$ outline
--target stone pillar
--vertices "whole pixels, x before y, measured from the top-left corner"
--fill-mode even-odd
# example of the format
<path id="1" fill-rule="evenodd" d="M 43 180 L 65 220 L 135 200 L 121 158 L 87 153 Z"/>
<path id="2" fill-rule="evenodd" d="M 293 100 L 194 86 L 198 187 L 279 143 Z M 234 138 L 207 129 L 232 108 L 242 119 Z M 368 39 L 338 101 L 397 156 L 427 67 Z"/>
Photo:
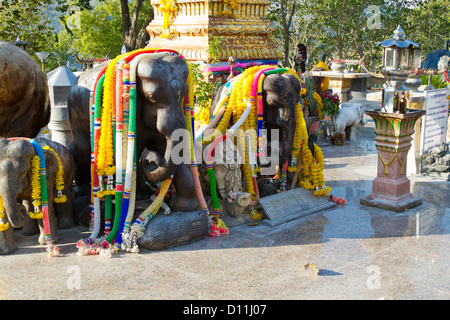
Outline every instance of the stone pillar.
<path id="1" fill-rule="evenodd" d="M 366 114 L 372 117 L 375 123 L 376 143 L 378 158 L 377 177 L 373 180 L 372 192 L 368 197 L 360 199 L 360 203 L 364 205 L 376 207 L 397 212 L 401 212 L 421 204 L 423 200 L 413 196 L 410 191 L 410 181 L 407 177 L 407 156 L 410 148 L 416 121 L 426 112 L 422 110 L 409 110 L 406 114 L 392 113 L 388 113 L 376 111 L 366 111 Z"/>
<path id="2" fill-rule="evenodd" d="M 67 106 L 63 105 L 51 106 L 51 117 L 48 126 L 51 132 L 51 140 L 59 143 L 69 148 L 70 144 L 73 142 L 73 138 L 70 129 Z"/>

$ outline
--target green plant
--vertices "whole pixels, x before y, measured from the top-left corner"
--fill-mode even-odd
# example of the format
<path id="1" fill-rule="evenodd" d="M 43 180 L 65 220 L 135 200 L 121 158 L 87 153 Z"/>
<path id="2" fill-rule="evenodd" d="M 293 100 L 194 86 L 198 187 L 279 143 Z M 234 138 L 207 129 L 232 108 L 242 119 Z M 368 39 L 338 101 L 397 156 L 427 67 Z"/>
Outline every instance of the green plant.
<path id="1" fill-rule="evenodd" d="M 431 77 L 431 85 L 436 89 L 446 88 L 447 87 L 447 83 L 443 76 L 439 75 L 434 75 L 432 76 Z M 430 76 L 426 75 L 422 75 L 421 77 L 422 85 L 428 85 Z"/>
<path id="2" fill-rule="evenodd" d="M 214 36 L 210 41 L 208 50 L 207 50 L 209 57 L 210 63 L 215 63 L 219 62 L 219 56 L 222 51 L 221 50 L 221 45 L 222 37 L 220 37 Z"/>
<path id="3" fill-rule="evenodd" d="M 200 69 L 200 64 L 196 63 L 192 63 L 190 64 L 193 77 L 194 89 L 195 100 L 199 107 L 202 108 L 209 107 L 210 100 L 215 87 L 214 83 L 206 81 L 204 75 Z"/>

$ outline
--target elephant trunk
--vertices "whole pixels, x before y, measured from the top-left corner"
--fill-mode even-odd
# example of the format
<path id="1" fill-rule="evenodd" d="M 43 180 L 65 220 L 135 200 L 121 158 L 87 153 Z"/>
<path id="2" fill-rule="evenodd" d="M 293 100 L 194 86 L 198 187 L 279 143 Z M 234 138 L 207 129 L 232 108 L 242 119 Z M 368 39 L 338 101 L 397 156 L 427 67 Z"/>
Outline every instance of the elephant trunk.
<path id="1" fill-rule="evenodd" d="M 20 228 L 24 226 L 26 221 L 27 214 L 27 210 L 23 204 L 17 202 L 16 198 L 9 192 L 7 193 L 3 193 L 3 198 L 5 211 L 10 224 L 14 228 Z"/>
<path id="2" fill-rule="evenodd" d="M 295 130 L 282 130 L 282 135 L 280 143 L 280 168 L 287 162 L 285 161 L 290 161 L 291 154 L 293 146 L 295 135 Z M 292 99 L 288 99 L 288 103 L 286 111 L 283 118 L 281 118 L 281 128 L 296 128 L 295 109 L 295 103 Z"/>
<path id="3" fill-rule="evenodd" d="M 251 194 L 247 193 L 242 193 L 238 195 L 236 200 L 239 207 L 243 207 L 244 208 L 248 207 L 252 203 Z"/>
<path id="4" fill-rule="evenodd" d="M 146 149 L 143 152 L 140 159 L 140 164 L 143 171 L 144 176 L 150 181 L 154 183 L 161 182 L 169 178 L 174 173 L 178 166 L 173 160 L 172 155 L 172 150 L 180 142 L 172 142 L 171 138 L 167 136 L 167 145 L 164 157 L 163 157 L 155 151 Z"/>

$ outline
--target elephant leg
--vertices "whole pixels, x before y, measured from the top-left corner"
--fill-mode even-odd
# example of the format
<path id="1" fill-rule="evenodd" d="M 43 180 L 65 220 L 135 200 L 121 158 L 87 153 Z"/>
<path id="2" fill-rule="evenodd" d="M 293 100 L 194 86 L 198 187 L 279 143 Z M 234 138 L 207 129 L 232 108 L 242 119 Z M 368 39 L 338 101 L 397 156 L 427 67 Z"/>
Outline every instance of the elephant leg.
<path id="1" fill-rule="evenodd" d="M 349 136 L 348 140 L 351 141 L 357 140 L 356 139 L 356 125 L 354 125 L 349 128 Z"/>
<path id="2" fill-rule="evenodd" d="M 35 235 L 39 233 L 39 229 L 37 221 L 34 219 L 32 219 L 28 216 L 27 215 L 25 224 L 22 228 L 22 232 L 21 230 L 22 235 L 26 236 Z M 34 208 L 32 205 L 32 200 L 30 199 L 25 199 L 21 202 L 25 207 L 28 213 L 29 212 L 33 212 Z"/>
<path id="3" fill-rule="evenodd" d="M 13 238 L 13 230 L 15 229 L 10 226 L 7 230 L 3 231 L 0 232 L 0 255 L 4 255 L 9 254 L 13 252 L 17 249 L 17 246 Z M 0 217 L 0 221 L 2 220 Z"/>
<path id="4" fill-rule="evenodd" d="M 73 204 L 74 198 L 71 186 L 68 189 L 67 187 L 63 190 L 63 194 L 66 195 L 66 201 L 62 203 L 57 203 L 53 202 L 55 212 L 57 219 L 57 225 L 58 229 L 71 229 L 74 225 L 74 217 Z"/>
<path id="5" fill-rule="evenodd" d="M 198 209 L 198 202 L 196 196 L 195 185 L 190 172 L 186 164 L 182 163 L 178 167 L 174 173 L 173 182 L 176 191 L 170 202 L 170 207 L 172 211 L 181 211 L 186 212 L 193 211 Z"/>

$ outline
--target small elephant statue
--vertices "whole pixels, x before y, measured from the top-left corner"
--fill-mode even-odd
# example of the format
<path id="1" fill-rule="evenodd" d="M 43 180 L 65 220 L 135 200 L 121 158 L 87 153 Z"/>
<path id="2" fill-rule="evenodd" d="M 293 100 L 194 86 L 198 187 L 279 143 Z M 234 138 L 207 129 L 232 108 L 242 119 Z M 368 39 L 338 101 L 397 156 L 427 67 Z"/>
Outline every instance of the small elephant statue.
<path id="1" fill-rule="evenodd" d="M 335 134 L 340 134 L 345 133 L 347 140 L 352 141 L 356 140 L 356 130 L 361 129 L 367 122 L 364 117 L 365 111 L 361 103 L 344 103 L 340 109 L 339 112 L 333 120 L 335 128 Z"/>
<path id="2" fill-rule="evenodd" d="M 252 201 L 250 193 L 242 192 L 242 175 L 241 166 L 238 159 L 235 157 L 231 160 L 227 153 L 219 148 L 216 151 L 219 157 L 223 158 L 224 161 L 220 163 L 216 162 L 212 165 L 216 182 L 220 206 L 220 216 L 222 217 L 227 216 L 235 218 L 240 217 L 250 205 Z M 206 163 L 203 163 L 199 166 L 200 180 L 203 191 L 208 194 L 210 193 L 210 181 L 207 172 Z M 212 201 L 209 196 L 207 200 L 209 206 L 212 212 Z"/>
<path id="3" fill-rule="evenodd" d="M 429 155 L 425 159 L 423 166 L 423 171 L 434 172 L 450 172 L 450 157 L 449 146 L 446 142 L 442 142 L 440 147 L 433 148 L 429 151 Z"/>
<path id="4" fill-rule="evenodd" d="M 29 235 L 40 233 L 39 244 L 45 244 L 43 218 L 35 213 L 35 208 L 33 204 L 33 196 L 36 192 L 33 176 L 32 160 L 36 153 L 35 148 L 30 140 L 24 138 L 14 139 L 8 139 L 0 138 L 0 194 L 2 202 L 0 216 L 0 254 L 9 254 L 18 249 L 13 239 L 13 229 L 22 227 L 22 234 Z M 71 153 L 65 146 L 53 141 L 41 137 L 34 139 L 43 149 L 46 167 L 48 211 L 52 241 L 57 241 L 57 228 L 64 229 L 73 227 L 73 181 L 74 163 Z"/>

